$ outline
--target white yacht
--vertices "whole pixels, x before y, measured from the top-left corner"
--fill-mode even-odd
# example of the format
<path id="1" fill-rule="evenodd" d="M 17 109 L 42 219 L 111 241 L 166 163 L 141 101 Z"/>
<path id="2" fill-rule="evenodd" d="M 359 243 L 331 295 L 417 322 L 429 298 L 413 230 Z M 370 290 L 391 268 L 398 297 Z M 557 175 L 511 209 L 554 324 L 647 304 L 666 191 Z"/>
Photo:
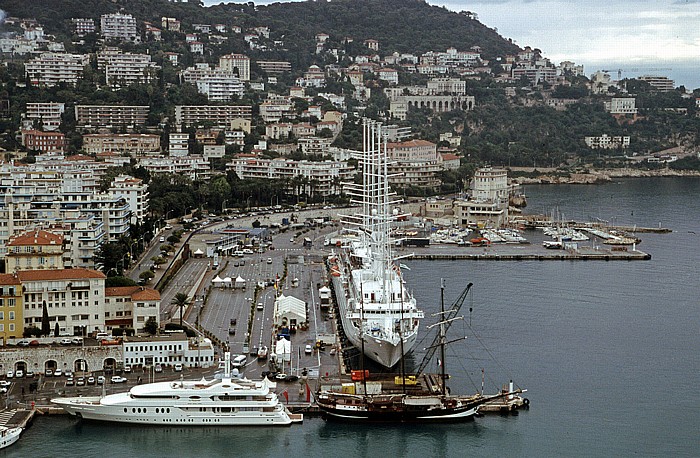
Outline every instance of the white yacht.
<path id="1" fill-rule="evenodd" d="M 22 427 L 16 427 L 12 428 L 0 426 L 0 449 L 3 449 L 15 443 L 20 437 L 22 431 Z"/>
<path id="2" fill-rule="evenodd" d="M 400 202 L 391 200 L 388 181 L 388 162 L 385 138 L 379 123 L 365 119 L 363 126 L 364 130 L 364 146 L 360 160 L 363 172 L 363 183 L 349 190 L 350 195 L 359 200 L 353 200 L 362 205 L 362 213 L 344 217 L 345 228 L 355 235 L 342 243 L 339 252 L 331 254 L 329 261 L 331 275 L 344 332 L 352 344 L 371 359 L 388 368 L 392 367 L 415 346 L 420 321 L 424 315 L 417 307 L 415 299 L 405 287 L 398 259 L 392 256 L 390 232 L 392 222 L 402 216 L 391 210 L 391 206 Z"/>
<path id="3" fill-rule="evenodd" d="M 191 381 L 180 380 L 137 385 L 127 392 L 98 397 L 72 397 L 51 399 L 53 403 L 61 407 L 70 414 L 85 419 L 130 423 L 149 424 L 202 426 L 271 426 L 286 425 L 304 420 L 302 415 L 290 413 L 273 391 L 277 384 L 269 380 L 253 381 L 231 375 L 230 364 L 230 354 L 226 353 L 224 365 L 226 370 L 222 379 Z"/>

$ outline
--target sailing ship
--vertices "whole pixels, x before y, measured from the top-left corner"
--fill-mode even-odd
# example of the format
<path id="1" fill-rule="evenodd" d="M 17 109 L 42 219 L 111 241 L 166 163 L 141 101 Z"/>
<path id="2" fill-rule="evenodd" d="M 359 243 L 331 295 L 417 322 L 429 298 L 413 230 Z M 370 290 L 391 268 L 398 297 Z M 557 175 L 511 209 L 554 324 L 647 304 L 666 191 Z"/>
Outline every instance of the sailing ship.
<path id="1" fill-rule="evenodd" d="M 277 384 L 265 378 L 261 381 L 253 381 L 237 376 L 237 371 L 231 372 L 230 352 L 225 352 L 224 373 L 222 379 L 160 382 L 134 386 L 129 392 L 120 393 L 99 397 L 77 397 L 55 398 L 51 402 L 63 408 L 67 413 L 85 419 L 127 423 L 198 426 L 280 426 L 303 421 L 303 415 L 290 413 L 273 391 Z"/>
<path id="2" fill-rule="evenodd" d="M 444 281 L 441 287 L 441 304 L 440 321 L 430 327 L 440 329 L 418 369 L 420 380 L 415 376 L 408 377 L 403 373 L 392 380 L 378 381 L 368 381 L 368 371 L 356 371 L 353 375 L 354 383 L 342 384 L 339 391 L 338 386 L 328 385 L 321 387 L 316 396 L 316 403 L 327 418 L 347 421 L 400 423 L 405 422 L 456 422 L 470 419 L 476 414 L 480 406 L 498 399 L 512 396 L 525 390 L 507 390 L 495 395 L 484 395 L 479 393 L 469 396 L 451 394 L 446 384 L 448 377 L 445 366 L 445 346 L 450 342 L 446 342 L 446 332 L 452 322 L 463 318 L 457 316 L 461 303 L 471 287 L 471 282 L 465 289 L 455 305 L 446 312 L 444 307 Z M 441 374 L 419 374 L 438 349 L 440 350 Z"/>
<path id="3" fill-rule="evenodd" d="M 330 272 L 344 332 L 351 343 L 368 357 L 387 368 L 393 367 L 415 344 L 423 312 L 417 308 L 416 300 L 405 287 L 398 258 L 393 258 L 390 233 L 391 224 L 399 215 L 390 208 L 401 201 L 391 201 L 393 195 L 389 190 L 388 160 L 386 148 L 386 137 L 383 132 L 381 123 L 366 119 L 363 122 L 363 149 L 358 158 L 362 166 L 363 185 L 347 185 L 353 202 L 361 205 L 360 213 L 343 217 L 346 233 L 353 235 L 343 239 L 339 250 L 328 257 Z"/>

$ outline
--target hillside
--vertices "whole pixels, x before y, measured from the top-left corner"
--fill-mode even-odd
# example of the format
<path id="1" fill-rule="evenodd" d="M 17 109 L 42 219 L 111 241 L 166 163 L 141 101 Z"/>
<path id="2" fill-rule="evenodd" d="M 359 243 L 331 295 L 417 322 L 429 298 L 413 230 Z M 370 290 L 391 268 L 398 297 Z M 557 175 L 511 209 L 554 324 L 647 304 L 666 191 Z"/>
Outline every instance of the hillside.
<path id="1" fill-rule="evenodd" d="M 463 51 L 476 44 L 482 48 L 482 54 L 487 58 L 517 51 L 517 46 L 504 39 L 493 30 L 464 14 L 455 13 L 441 7 L 431 6 L 422 0 L 335 0 L 331 2 L 293 2 L 251 7 L 247 4 L 226 4 L 204 7 L 191 3 L 170 2 L 166 0 L 53 0 L 49 2 L 36 0 L 4 0 L 1 7 L 10 15 L 22 17 L 33 17 L 46 26 L 48 33 L 70 34 L 70 17 L 92 17 L 98 22 L 101 14 L 123 11 L 134 15 L 138 20 L 159 23 L 162 16 L 174 17 L 181 20 L 187 31 L 192 23 L 220 23 L 245 27 L 268 26 L 271 30 L 271 39 L 283 39 L 290 52 L 313 52 L 315 34 L 322 32 L 329 34 L 332 41 L 338 42 L 345 37 L 352 37 L 357 43 L 370 38 L 379 40 L 382 52 L 424 52 L 430 50 L 440 51 L 452 46 Z"/>

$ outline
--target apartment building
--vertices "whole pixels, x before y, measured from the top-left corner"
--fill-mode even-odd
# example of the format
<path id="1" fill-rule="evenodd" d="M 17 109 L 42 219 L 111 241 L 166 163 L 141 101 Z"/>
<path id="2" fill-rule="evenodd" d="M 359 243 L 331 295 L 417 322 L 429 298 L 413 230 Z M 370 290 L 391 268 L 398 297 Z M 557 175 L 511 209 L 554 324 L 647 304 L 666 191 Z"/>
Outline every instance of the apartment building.
<path id="1" fill-rule="evenodd" d="M 270 94 L 266 100 L 259 106 L 260 115 L 265 123 L 273 122 L 274 123 L 279 122 L 284 118 L 291 118 L 295 116 L 295 112 L 292 110 L 293 106 L 290 97 Z"/>
<path id="2" fill-rule="evenodd" d="M 108 191 L 111 196 L 116 198 L 123 197 L 127 202 L 130 208 L 131 218 L 130 222 L 132 225 L 143 224 L 148 212 L 149 207 L 148 202 L 148 187 L 141 179 L 132 177 L 127 175 L 118 175 L 113 181 Z"/>
<path id="3" fill-rule="evenodd" d="M 60 83 L 75 85 L 82 76 L 84 67 L 89 64 L 89 55 L 46 52 L 32 59 L 25 63 L 25 72 L 28 79 L 32 85 L 38 85 L 53 86 Z"/>
<path id="4" fill-rule="evenodd" d="M 279 74 L 291 71 L 291 63 L 286 61 L 257 61 L 257 64 L 260 66 L 261 70 L 268 74 Z"/>
<path id="5" fill-rule="evenodd" d="M 169 135 L 169 140 L 168 151 L 170 156 L 187 156 L 189 153 L 189 143 L 190 133 L 183 133 L 171 132 Z"/>
<path id="6" fill-rule="evenodd" d="M 62 120 L 62 116 L 65 110 L 65 104 L 56 102 L 27 102 L 26 109 L 23 122 L 28 130 L 40 126 L 42 131 L 55 131 L 59 129 Z"/>
<path id="7" fill-rule="evenodd" d="M 103 38 L 108 39 L 115 39 L 123 41 L 139 41 L 136 23 L 136 19 L 129 14 L 114 13 L 112 14 L 105 14 L 100 17 L 101 26 L 100 31 Z"/>
<path id="8" fill-rule="evenodd" d="M 440 182 L 438 175 L 444 168 L 441 157 L 437 152 L 436 144 L 423 140 L 411 140 L 403 142 L 393 142 L 387 144 L 387 152 L 392 162 L 389 165 L 390 183 L 401 187 L 412 186 L 429 188 L 439 186 Z"/>
<path id="9" fill-rule="evenodd" d="M 140 286 L 128 286 L 124 287 L 105 287 L 104 321 L 106 332 L 115 329 L 133 329 L 138 333 L 143 333 L 146 322 L 152 319 L 159 325 L 160 321 L 160 310 L 161 296 L 157 290 Z"/>
<path id="10" fill-rule="evenodd" d="M 23 293 L 23 327 L 35 326 L 41 328 L 43 304 L 46 303 L 52 331 L 57 323 L 61 334 L 81 335 L 92 332 L 105 330 L 104 314 L 105 298 L 105 276 L 102 272 L 86 269 L 57 269 L 53 270 L 27 270 L 18 272 L 17 276 L 21 282 Z"/>
<path id="11" fill-rule="evenodd" d="M 147 54 L 143 54 L 123 53 L 118 50 L 109 49 L 97 53 L 97 57 L 98 69 L 105 72 L 106 82 L 110 86 L 115 88 L 124 87 L 134 84 L 148 84 L 155 80 L 157 71 L 160 67 L 151 61 L 151 56 Z"/>
<path id="12" fill-rule="evenodd" d="M 210 101 L 218 101 L 225 102 L 243 96 L 245 87 L 238 77 L 234 76 L 228 76 L 226 77 L 207 77 L 197 80 L 196 84 L 199 92 L 207 96 Z"/>
<path id="13" fill-rule="evenodd" d="M 64 268 L 63 262 L 64 252 L 64 241 L 63 236 L 43 230 L 36 229 L 22 233 L 11 238 L 7 244 L 7 252 L 5 256 L 5 272 L 9 273 L 13 273 L 23 270 L 58 269 Z"/>
<path id="14" fill-rule="evenodd" d="M 675 84 L 674 80 L 672 80 L 665 76 L 652 76 L 646 75 L 636 78 L 639 80 L 644 81 L 648 83 L 655 89 L 662 92 L 673 91 L 675 88 Z"/>
<path id="15" fill-rule="evenodd" d="M 150 107 L 146 106 L 110 105 L 76 105 L 75 109 L 76 127 L 85 129 L 88 128 L 119 128 L 124 127 L 131 129 L 145 125 Z"/>
<path id="16" fill-rule="evenodd" d="M 638 111 L 636 107 L 636 99 L 632 97 L 614 97 L 609 101 L 605 103 L 605 110 L 612 114 L 637 114 Z"/>
<path id="17" fill-rule="evenodd" d="M 193 106 L 179 105 L 175 107 L 175 123 L 179 129 L 183 125 L 187 127 L 194 126 L 207 123 L 214 127 L 227 128 L 235 119 L 242 118 L 250 120 L 252 115 L 252 107 L 249 105 L 211 105 Z"/>
<path id="18" fill-rule="evenodd" d="M 209 160 L 201 156 L 188 156 L 186 157 L 162 157 L 140 158 L 138 161 L 138 166 L 142 166 L 152 174 L 159 174 L 163 173 L 183 175 L 188 177 L 194 181 L 208 181 L 211 177 L 211 168 Z"/>
<path id="19" fill-rule="evenodd" d="M 305 160 L 299 161 L 282 158 L 267 159 L 261 158 L 253 158 L 240 155 L 227 164 L 227 169 L 236 173 L 239 178 L 282 179 L 287 179 L 291 180 L 295 177 L 301 177 L 307 180 L 305 186 L 295 186 L 296 190 L 303 194 L 310 194 L 329 195 L 339 193 L 341 189 L 340 182 L 352 180 L 354 169 L 345 162 L 335 161 L 314 162 Z"/>
<path id="20" fill-rule="evenodd" d="M 18 277 L 12 274 L 0 274 L 0 335 L 2 338 L 2 345 L 5 346 L 7 339 L 20 338 L 23 334 L 23 297 L 21 283 Z"/>
<path id="21" fill-rule="evenodd" d="M 92 18 L 72 18 L 71 21 L 73 25 L 75 33 L 80 37 L 87 35 L 96 31 L 95 23 Z"/>
<path id="22" fill-rule="evenodd" d="M 250 81 L 250 58 L 242 54 L 230 54 L 219 57 L 219 68 L 225 71 L 230 72 L 239 77 L 241 81 Z"/>
<path id="23" fill-rule="evenodd" d="M 58 132 L 45 132 L 37 130 L 21 131 L 22 145 L 29 150 L 45 152 L 64 152 L 66 148 L 65 134 Z"/>
<path id="24" fill-rule="evenodd" d="M 89 154 L 95 154 L 105 152 L 115 152 L 132 155 L 142 155 L 160 151 L 160 136 L 155 134 L 88 134 L 83 136 L 83 150 Z"/>
<path id="25" fill-rule="evenodd" d="M 599 136 L 595 136 L 585 137 L 584 140 L 587 146 L 592 149 L 608 149 L 627 148 L 630 144 L 630 136 L 610 136 L 606 134 Z"/>
<path id="26" fill-rule="evenodd" d="M 330 146 L 333 140 L 332 138 L 324 138 L 312 136 L 306 136 L 308 137 L 299 138 L 298 143 L 300 150 L 306 155 L 323 155 L 327 154 Z"/>

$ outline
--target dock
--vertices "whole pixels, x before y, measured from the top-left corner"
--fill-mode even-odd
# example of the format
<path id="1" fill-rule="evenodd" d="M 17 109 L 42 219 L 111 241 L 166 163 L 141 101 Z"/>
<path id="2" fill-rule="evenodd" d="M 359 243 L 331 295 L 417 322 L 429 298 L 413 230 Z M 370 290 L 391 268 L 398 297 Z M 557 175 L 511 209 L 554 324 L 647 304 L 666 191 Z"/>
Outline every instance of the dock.
<path id="1" fill-rule="evenodd" d="M 4 426 L 10 428 L 20 427 L 24 430 L 30 425 L 36 412 L 35 409 L 8 409 L 0 412 L 0 426 Z"/>

